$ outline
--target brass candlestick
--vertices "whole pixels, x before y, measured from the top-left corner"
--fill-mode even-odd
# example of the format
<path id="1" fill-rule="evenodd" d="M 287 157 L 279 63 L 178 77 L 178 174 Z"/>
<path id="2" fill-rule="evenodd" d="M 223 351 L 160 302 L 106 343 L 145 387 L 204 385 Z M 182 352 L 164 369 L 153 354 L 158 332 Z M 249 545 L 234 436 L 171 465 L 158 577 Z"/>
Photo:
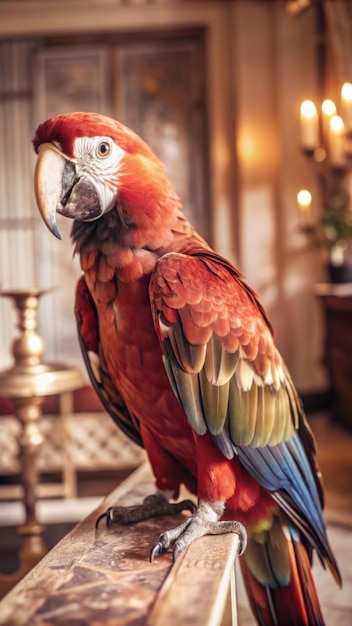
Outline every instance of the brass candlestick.
<path id="1" fill-rule="evenodd" d="M 67 393 L 82 386 L 82 379 L 79 370 L 58 364 L 46 364 L 42 362 L 44 343 L 37 331 L 37 315 L 40 298 L 45 294 L 50 293 L 52 289 L 35 288 L 2 291 L 1 296 L 11 298 L 17 310 L 19 336 L 13 340 L 12 349 L 14 360 L 13 367 L 0 373 L 0 395 L 11 399 L 14 412 L 21 425 L 21 434 L 19 440 L 20 449 L 21 483 L 23 490 L 23 502 L 25 510 L 25 523 L 17 529 L 22 539 L 22 543 L 19 555 L 20 559 L 20 567 L 14 575 L 0 575 L 0 591 L 2 596 L 31 569 L 44 555 L 47 551 L 42 535 L 45 527 L 36 520 L 36 506 L 38 477 L 37 458 L 38 450 L 44 439 L 39 426 L 42 415 L 42 406 L 45 396 Z"/>

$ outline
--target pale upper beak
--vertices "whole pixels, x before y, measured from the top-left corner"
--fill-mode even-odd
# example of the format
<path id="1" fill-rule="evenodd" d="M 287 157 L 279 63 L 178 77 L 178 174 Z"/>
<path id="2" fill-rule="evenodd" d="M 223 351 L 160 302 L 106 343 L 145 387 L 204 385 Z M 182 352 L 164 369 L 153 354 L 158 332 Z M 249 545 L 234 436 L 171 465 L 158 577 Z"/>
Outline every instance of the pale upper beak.
<path id="1" fill-rule="evenodd" d="M 72 219 L 83 221 L 92 221 L 97 219 L 114 206 L 117 194 L 103 183 L 85 171 L 79 174 L 75 162 L 67 158 L 54 144 L 46 143 L 40 145 L 34 176 L 34 185 L 37 204 L 43 220 L 48 228 L 57 238 L 61 240 L 61 235 L 56 222 L 56 212 Z"/>
<path id="2" fill-rule="evenodd" d="M 61 188 L 63 174 L 66 161 L 60 152 L 51 144 L 42 144 L 39 148 L 39 152 L 34 175 L 34 187 L 37 204 L 42 218 L 49 230 L 59 239 L 62 238 L 56 223 L 56 211 Z"/>

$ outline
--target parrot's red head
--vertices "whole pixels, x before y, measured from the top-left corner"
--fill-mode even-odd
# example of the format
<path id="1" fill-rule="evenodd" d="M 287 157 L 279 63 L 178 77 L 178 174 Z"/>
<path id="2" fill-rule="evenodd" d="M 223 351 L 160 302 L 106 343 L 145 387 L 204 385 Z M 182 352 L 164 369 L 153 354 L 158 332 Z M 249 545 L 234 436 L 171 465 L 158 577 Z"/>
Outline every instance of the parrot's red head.
<path id="1" fill-rule="evenodd" d="M 35 177 L 35 191 L 39 210 L 47 226 L 57 237 L 61 238 L 56 222 L 56 212 L 75 220 L 87 222 L 95 221 L 114 208 L 123 212 L 129 224 L 142 229 L 157 227 L 166 221 L 180 204 L 171 184 L 167 177 L 163 166 L 146 143 L 132 131 L 117 121 L 95 113 L 73 113 L 58 116 L 44 122 L 38 127 L 33 140 L 34 147 L 38 155 Z"/>

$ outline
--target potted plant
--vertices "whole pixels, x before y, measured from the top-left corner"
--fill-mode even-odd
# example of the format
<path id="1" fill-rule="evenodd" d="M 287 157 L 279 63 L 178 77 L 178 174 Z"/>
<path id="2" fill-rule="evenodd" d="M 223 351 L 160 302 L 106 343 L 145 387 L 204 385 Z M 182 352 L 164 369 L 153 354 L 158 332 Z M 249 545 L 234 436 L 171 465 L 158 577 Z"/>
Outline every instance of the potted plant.
<path id="1" fill-rule="evenodd" d="M 341 283 L 352 282 L 352 213 L 349 194 L 345 187 L 345 170 L 336 170 L 320 172 L 319 179 L 321 191 L 321 200 L 322 210 L 318 220 L 315 224 L 310 223 L 301 229 L 310 237 L 314 246 L 323 250 L 330 279 L 334 283 Z"/>
<path id="2" fill-rule="evenodd" d="M 321 217 L 321 221 L 320 225 L 324 235 L 328 249 L 328 268 L 330 276 L 332 282 L 352 282 L 352 212 L 349 207 L 349 195 L 345 190 L 339 193 L 333 194 L 325 206 Z"/>

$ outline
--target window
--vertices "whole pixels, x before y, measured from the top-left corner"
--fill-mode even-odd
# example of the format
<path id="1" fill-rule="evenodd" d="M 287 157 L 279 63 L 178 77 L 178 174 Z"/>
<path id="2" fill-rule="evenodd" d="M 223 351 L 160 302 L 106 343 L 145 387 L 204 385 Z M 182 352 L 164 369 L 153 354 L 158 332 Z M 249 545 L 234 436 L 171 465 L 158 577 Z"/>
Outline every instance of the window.
<path id="1" fill-rule="evenodd" d="M 81 363 L 73 313 L 75 283 L 80 272 L 77 260 L 72 262 L 72 248 L 69 235 L 71 224 L 67 219 L 58 220 L 64 240 L 60 242 L 49 236 L 38 215 L 33 194 L 33 174 L 35 157 L 31 149 L 30 141 L 38 123 L 57 114 L 77 110 L 93 110 L 115 117 L 132 128 L 146 140 L 166 166 L 189 219 L 204 236 L 209 239 L 209 191 L 207 187 L 207 138 L 205 80 L 205 30 L 193 30 L 86 37 L 11 42 L 0 45 L 0 117 L 7 148 L 0 166 L 1 281 L 4 287 L 57 286 L 56 293 L 43 297 L 39 311 L 39 325 L 46 344 L 45 358 Z M 14 333 L 14 322 L 9 303 L 1 302 L 0 340 L 5 347 Z M 10 353 L 1 356 L 1 366 L 9 365 Z"/>

